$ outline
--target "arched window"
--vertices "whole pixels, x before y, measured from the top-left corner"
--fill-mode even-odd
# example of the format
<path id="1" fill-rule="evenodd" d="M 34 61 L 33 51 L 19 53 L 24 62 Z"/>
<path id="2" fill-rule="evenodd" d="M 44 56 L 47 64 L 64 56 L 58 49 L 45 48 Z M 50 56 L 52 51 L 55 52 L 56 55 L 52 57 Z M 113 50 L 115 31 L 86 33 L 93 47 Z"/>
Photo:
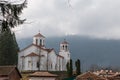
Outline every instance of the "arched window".
<path id="1" fill-rule="evenodd" d="M 42 45 L 42 40 L 40 38 L 40 45 Z"/>
<path id="2" fill-rule="evenodd" d="M 36 46 L 38 43 L 38 39 L 36 39 Z"/>
<path id="3" fill-rule="evenodd" d="M 65 47 L 66 52 L 68 49 L 67 48 L 67 44 Z"/>
<path id="4" fill-rule="evenodd" d="M 31 61 L 28 61 L 28 67 L 31 67 L 32 63 L 31 65 Z"/>
<path id="5" fill-rule="evenodd" d="M 41 62 L 37 61 L 36 66 L 38 69 L 40 67 L 40 63 Z"/>
<path id="6" fill-rule="evenodd" d="M 51 64 L 51 70 L 52 68 L 52 62 Z"/>
<path id="7" fill-rule="evenodd" d="M 63 51 L 64 49 L 64 44 L 63 46 Z"/>

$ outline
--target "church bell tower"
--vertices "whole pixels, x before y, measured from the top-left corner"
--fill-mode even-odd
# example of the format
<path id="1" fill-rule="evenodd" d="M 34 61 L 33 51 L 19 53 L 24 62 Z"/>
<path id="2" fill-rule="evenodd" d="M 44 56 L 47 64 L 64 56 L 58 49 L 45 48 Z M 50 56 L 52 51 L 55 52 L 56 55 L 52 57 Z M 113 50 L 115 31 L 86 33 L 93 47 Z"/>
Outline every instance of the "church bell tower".
<path id="1" fill-rule="evenodd" d="M 40 33 L 36 34 L 33 38 L 33 44 L 34 44 L 41 47 L 45 47 L 45 37 Z"/>
<path id="2" fill-rule="evenodd" d="M 70 56 L 69 47 L 69 43 L 65 40 L 61 43 L 60 44 L 60 50 L 59 55 L 63 56 L 64 58 L 64 70 L 66 70 L 66 65 L 70 60 Z"/>

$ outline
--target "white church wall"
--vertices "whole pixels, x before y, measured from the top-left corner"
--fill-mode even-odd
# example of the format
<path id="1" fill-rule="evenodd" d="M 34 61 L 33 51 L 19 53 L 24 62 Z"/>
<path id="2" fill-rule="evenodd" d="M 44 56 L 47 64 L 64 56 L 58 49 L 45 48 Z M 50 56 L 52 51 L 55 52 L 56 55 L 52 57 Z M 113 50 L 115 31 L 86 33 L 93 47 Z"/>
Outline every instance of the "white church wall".
<path id="1" fill-rule="evenodd" d="M 44 50 L 40 50 L 40 53 L 39 53 L 41 57 L 40 58 L 40 70 L 46 70 L 47 68 L 47 56 L 48 52 Z"/>
<path id="2" fill-rule="evenodd" d="M 62 68 L 63 66 L 63 70 L 66 70 L 66 65 L 68 61 L 69 63 L 70 58 L 70 54 L 69 51 L 65 52 L 66 51 L 60 51 L 59 54 L 60 55 L 64 57 L 63 64 Z"/>
<path id="3" fill-rule="evenodd" d="M 56 70 L 56 66 L 57 54 L 56 56 L 55 51 L 51 51 L 48 55 L 49 57 L 48 58 L 51 62 L 52 68 L 51 66 L 50 71 L 55 71 Z"/>
<path id="4" fill-rule="evenodd" d="M 62 62 L 62 58 L 58 56 L 57 59 L 57 71 L 62 71 L 62 65 L 63 67 Z"/>
<path id="5" fill-rule="evenodd" d="M 70 53 L 68 49 L 68 43 L 66 42 L 62 42 L 64 43 L 60 44 L 60 50 L 59 55 L 62 55 L 60 56 L 59 57 L 53 49 L 52 51 L 48 53 L 47 49 L 44 47 L 45 43 L 44 45 L 45 37 L 41 36 L 40 33 L 36 36 L 34 36 L 33 41 L 33 45 L 29 46 L 29 47 L 24 49 L 20 52 L 18 54 L 18 66 L 19 70 L 38 70 L 37 66 L 38 64 L 36 63 L 40 62 L 39 65 L 40 66 L 39 69 L 42 70 L 47 70 L 48 67 L 48 70 L 53 71 L 59 70 L 58 71 L 66 70 L 66 65 L 67 63 L 70 59 Z M 30 54 L 33 53 L 38 54 L 35 56 L 26 56 Z M 40 46 L 43 47 L 40 50 Z M 41 46 L 40 43 L 41 41 L 42 45 Z M 40 57 L 36 56 L 39 55 L 40 55 Z M 37 42 L 37 46 L 35 45 Z M 62 56 L 64 57 L 61 57 Z M 39 60 L 41 61 L 38 61 Z"/>

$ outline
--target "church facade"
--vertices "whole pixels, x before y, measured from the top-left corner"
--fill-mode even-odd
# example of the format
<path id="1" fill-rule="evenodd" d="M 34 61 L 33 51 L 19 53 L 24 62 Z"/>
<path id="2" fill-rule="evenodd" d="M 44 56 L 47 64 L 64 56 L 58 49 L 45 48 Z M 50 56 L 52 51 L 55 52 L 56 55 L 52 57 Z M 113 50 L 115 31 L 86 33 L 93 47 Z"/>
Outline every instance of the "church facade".
<path id="1" fill-rule="evenodd" d="M 20 71 L 24 71 L 31 70 L 31 71 L 33 70 L 34 71 L 39 70 L 44 71 L 48 70 L 46 71 L 65 71 L 66 69 L 66 65 L 68 61 L 69 63 L 70 59 L 69 44 L 65 39 L 61 44 L 60 42 L 60 50 L 57 54 L 56 51 L 52 48 L 46 48 L 45 45 L 45 37 L 40 33 L 39 33 L 37 34 L 33 37 L 33 43 L 28 46 L 25 48 L 18 52 L 18 67 Z"/>

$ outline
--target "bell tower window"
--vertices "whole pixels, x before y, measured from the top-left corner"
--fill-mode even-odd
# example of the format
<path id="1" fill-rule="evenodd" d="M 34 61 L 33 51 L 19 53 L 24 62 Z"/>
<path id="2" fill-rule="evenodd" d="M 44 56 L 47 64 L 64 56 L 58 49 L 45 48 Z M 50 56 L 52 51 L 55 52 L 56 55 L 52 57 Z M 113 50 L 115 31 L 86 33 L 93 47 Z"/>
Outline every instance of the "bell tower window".
<path id="1" fill-rule="evenodd" d="M 66 52 L 68 49 L 67 48 L 67 44 L 65 47 Z"/>
<path id="2" fill-rule="evenodd" d="M 42 40 L 40 38 L 40 45 L 42 45 Z"/>
<path id="3" fill-rule="evenodd" d="M 64 49 L 64 44 L 63 46 L 63 51 Z"/>
<path id="4" fill-rule="evenodd" d="M 38 39 L 36 39 L 36 46 L 38 43 Z"/>

